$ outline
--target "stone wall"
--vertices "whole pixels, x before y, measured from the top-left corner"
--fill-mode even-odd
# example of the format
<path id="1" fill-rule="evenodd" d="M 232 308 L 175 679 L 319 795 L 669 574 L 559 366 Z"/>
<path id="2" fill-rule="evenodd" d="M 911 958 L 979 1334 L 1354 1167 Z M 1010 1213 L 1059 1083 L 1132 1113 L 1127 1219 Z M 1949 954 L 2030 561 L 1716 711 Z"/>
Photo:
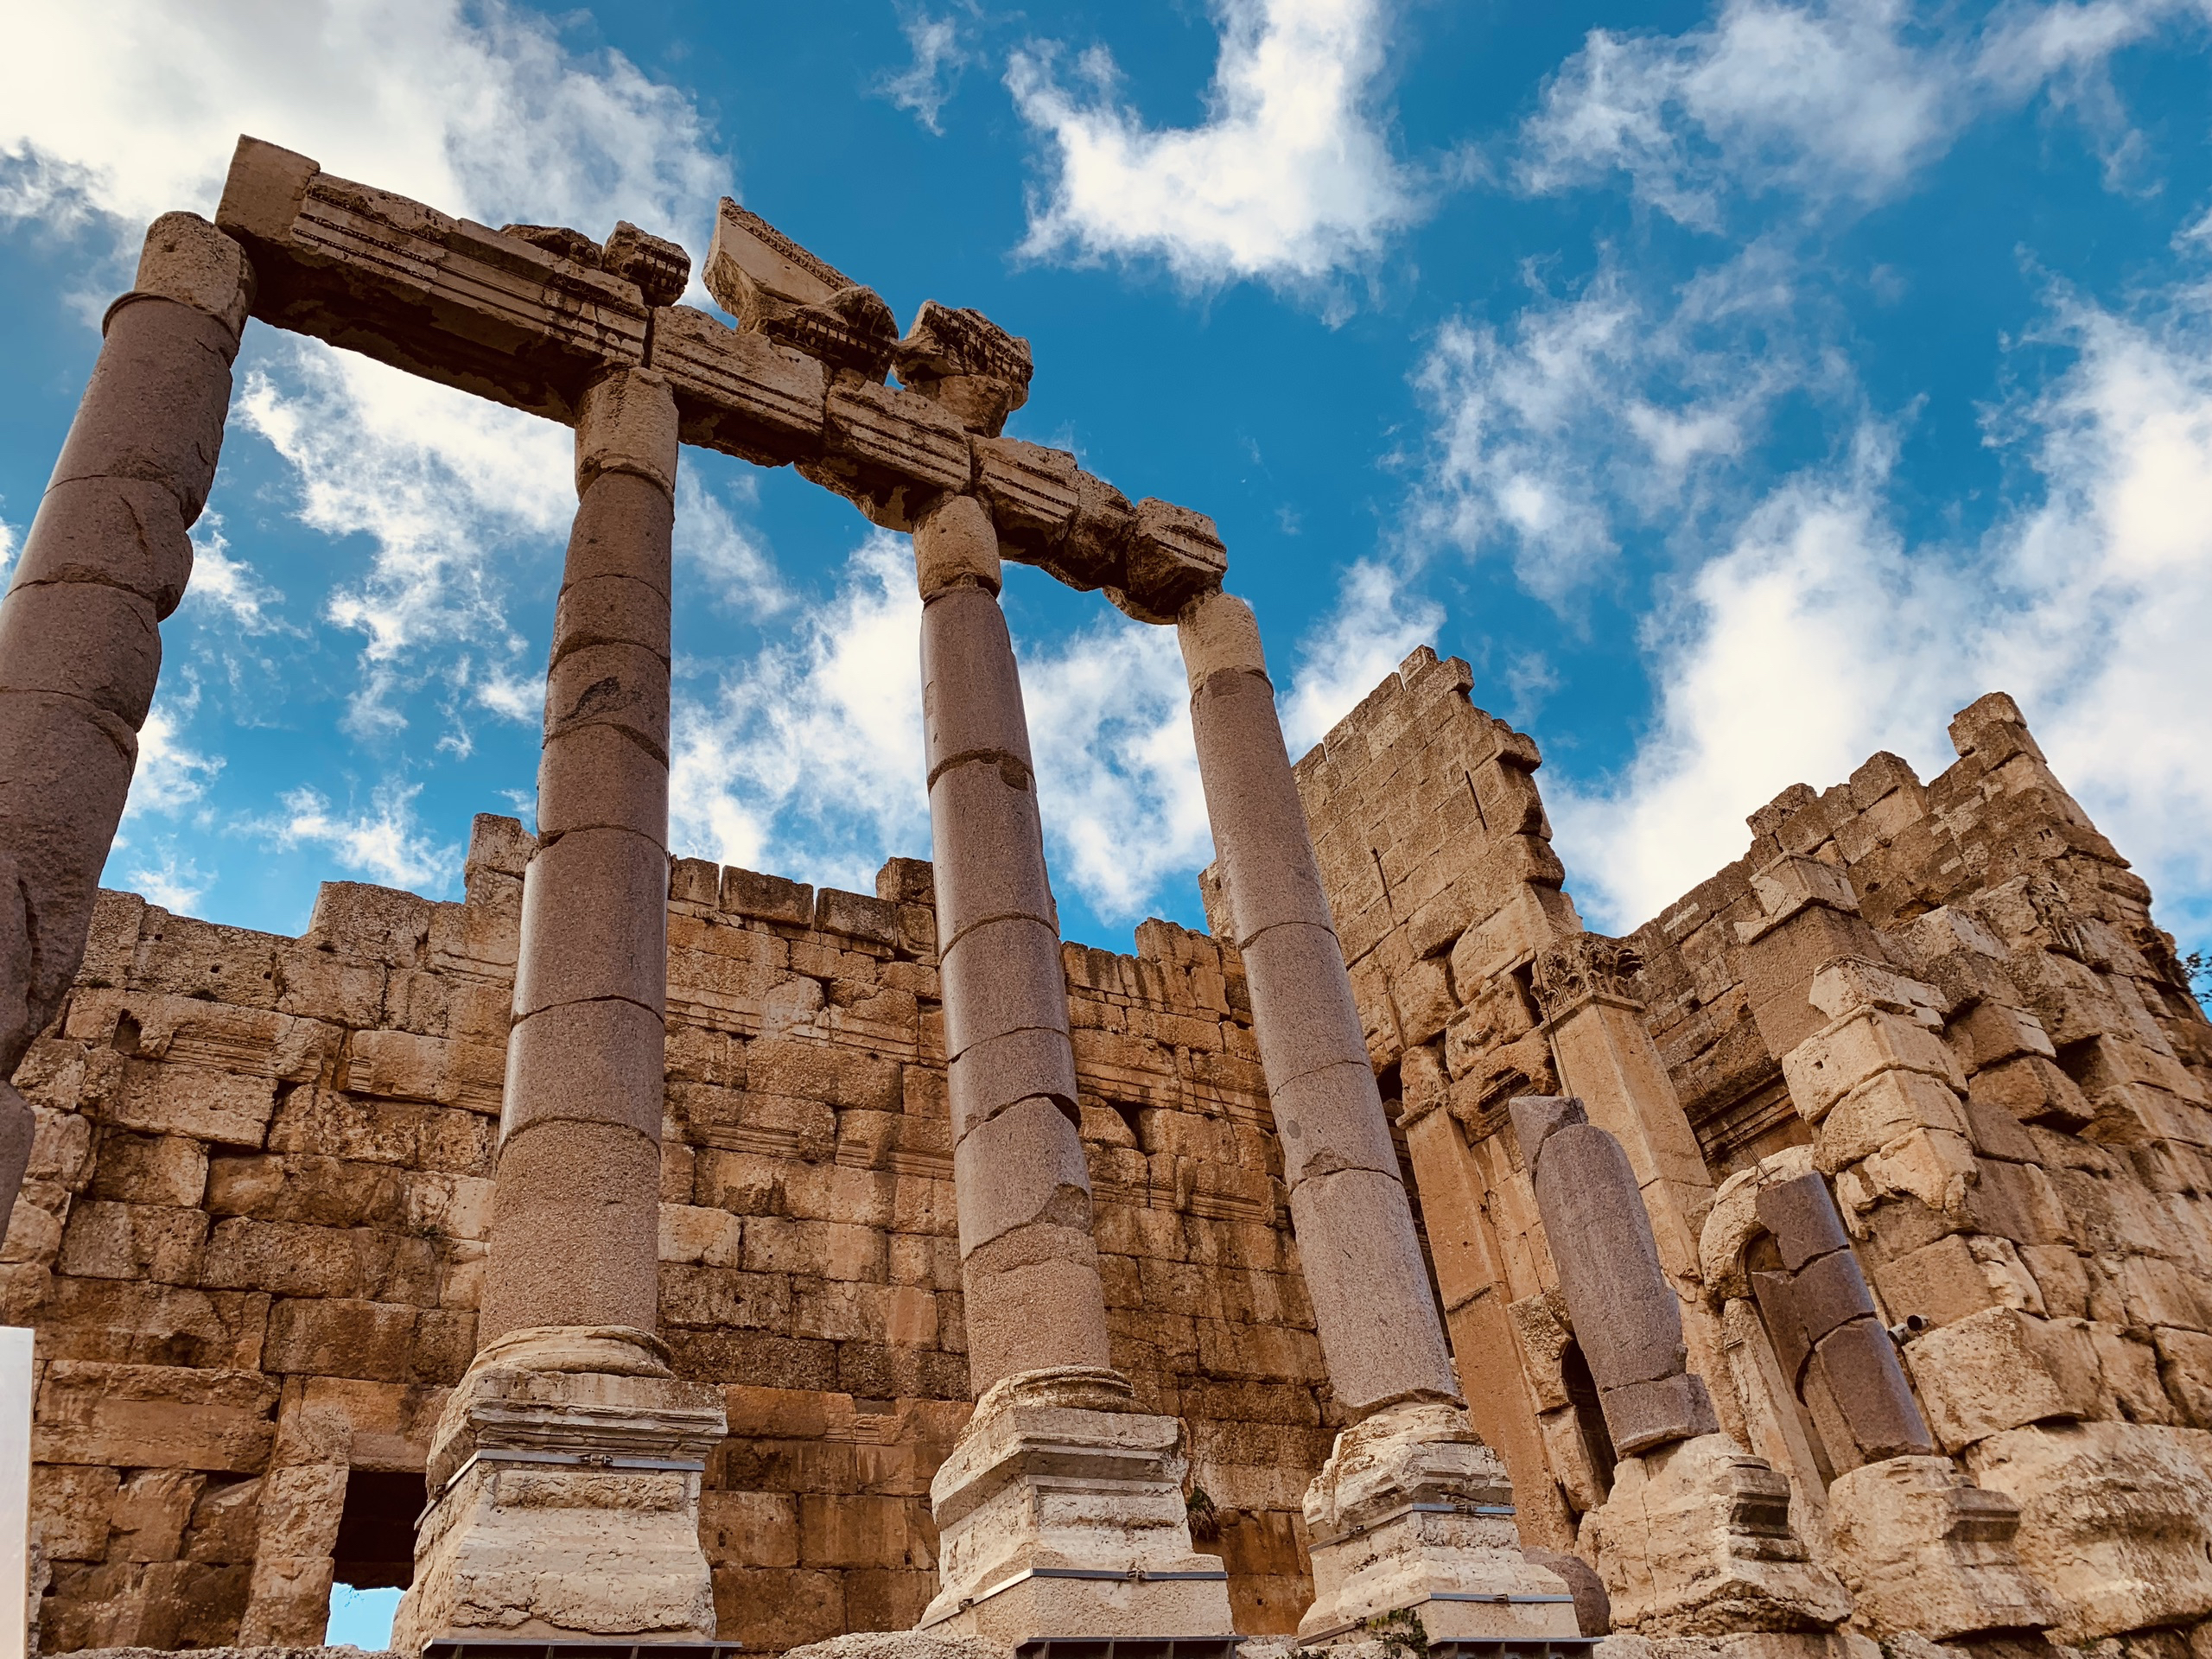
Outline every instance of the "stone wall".
<path id="1" fill-rule="evenodd" d="M 0 1318 L 38 1329 L 34 1508 L 53 1573 L 41 1627 L 47 1649 L 318 1642 L 331 1573 L 391 1573 L 393 1527 L 411 1528 L 430 1427 L 472 1353 L 527 838 L 512 819 L 478 819 L 460 905 L 356 884 L 328 883 L 301 939 L 211 925 L 107 892 L 69 1005 L 16 1076 L 40 1113 L 35 1162 L 0 1255 Z M 894 859 L 870 898 L 687 860 L 671 866 L 660 1322 L 681 1375 L 725 1387 L 732 1435 L 709 1461 L 702 1517 L 723 1637 L 770 1652 L 842 1631 L 911 1625 L 935 1581 L 927 1484 L 969 1410 L 928 865 Z M 1115 1355 L 1151 1408 L 1184 1418 L 1243 1630 L 1287 1631 L 1309 1596 L 1297 1503 L 1335 1427 L 1294 1246 L 1239 969 L 1207 937 L 1149 921 L 1134 957 L 1068 945 L 1065 956 Z"/>
<path id="2" fill-rule="evenodd" d="M 1958 761 L 1927 785 L 1886 753 L 1825 793 L 1798 785 L 1751 817 L 1750 851 L 1623 940 L 1583 932 L 1548 843 L 1533 742 L 1471 704 L 1467 667 L 1420 651 L 1298 767 L 1377 1066 L 1393 1073 L 1460 1368 L 1480 1427 L 1509 1459 L 1526 1535 L 1564 1546 L 1607 1491 L 1611 1459 L 1504 1103 L 1516 1093 L 1576 1093 L 1629 1149 L 1668 1275 L 1682 1300 L 1692 1365 L 1709 1379 L 1725 1430 L 1790 1478 L 1794 1520 L 1819 1557 L 1829 1548 L 1829 1484 L 1863 1463 L 1849 1388 L 1796 1352 L 1758 1290 L 1772 1250 L 1756 1215 L 1760 1190 L 1813 1169 L 1827 1179 L 1885 1322 L 1900 1325 L 1905 1368 L 1935 1439 L 1967 1475 L 2021 1503 L 2020 1559 L 2063 1605 L 2062 1639 L 2212 1640 L 2212 1034 L 2140 881 L 2052 775 L 2010 698 L 1985 696 L 1953 723 Z"/>

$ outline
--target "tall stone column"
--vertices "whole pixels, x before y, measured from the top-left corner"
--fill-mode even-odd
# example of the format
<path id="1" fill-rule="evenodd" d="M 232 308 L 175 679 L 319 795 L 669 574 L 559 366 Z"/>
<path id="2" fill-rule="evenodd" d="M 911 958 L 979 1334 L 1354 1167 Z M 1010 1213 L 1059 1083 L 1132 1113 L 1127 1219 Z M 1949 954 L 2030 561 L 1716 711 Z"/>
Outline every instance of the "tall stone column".
<path id="1" fill-rule="evenodd" d="M 940 1535 L 939 1588 L 919 1627 L 938 1635 L 982 1635 L 1013 1646 L 1036 1637 L 1130 1637 L 1228 1638 L 1233 1628 L 1224 1568 L 1192 1549 L 1181 1484 L 1188 1465 L 1179 1420 L 1141 1411 L 1129 1381 L 1113 1370 L 1077 1110 L 1065 984 L 1015 659 L 1001 610 L 998 540 L 988 511 L 973 496 L 950 496 L 933 505 L 914 527 L 939 952 L 965 1313 L 976 1410 L 931 1488 Z"/>
<path id="2" fill-rule="evenodd" d="M 727 1431 L 717 1389 L 674 1380 L 656 1326 L 659 1139 L 664 1096 L 671 560 L 677 416 L 666 380 L 648 370 L 607 374 L 587 392 L 577 429 L 578 508 L 556 613 L 539 784 L 539 842 L 525 873 L 520 949 L 477 1357 L 440 1418 L 429 1461 L 430 1505 L 418 1530 L 416 1579 L 395 1624 L 394 1647 L 410 1651 L 440 1636 L 497 1633 L 499 1638 L 665 1640 L 714 1635 L 710 1573 L 696 1535 L 702 1459 Z"/>
<path id="3" fill-rule="evenodd" d="M 1467 1422 L 1278 718 L 1255 618 L 1244 602 L 1216 588 L 1192 601 L 1178 617 L 1202 781 L 1284 1160 L 1293 1221 L 1332 1391 L 1354 1421 L 1305 1496 L 1317 1594 L 1299 1630 L 1305 1643 L 1363 1637 L 1367 1618 L 1411 1608 L 1431 1639 L 1573 1637 L 1579 1630 L 1573 1599 L 1562 1580 L 1521 1555 L 1504 1465 Z"/>
<path id="4" fill-rule="evenodd" d="M 134 286 L 108 309 L 100 353 L 0 609 L 0 1227 L 12 1205 L 30 1150 L 34 1113 L 7 1079 L 59 1007 L 82 961 L 97 885 L 125 803 L 162 656 L 158 626 L 181 602 L 194 557 L 188 535 L 212 488 L 232 388 L 231 369 L 253 294 L 254 273 L 239 245 L 200 217 L 178 212 L 159 217 L 148 230 Z"/>

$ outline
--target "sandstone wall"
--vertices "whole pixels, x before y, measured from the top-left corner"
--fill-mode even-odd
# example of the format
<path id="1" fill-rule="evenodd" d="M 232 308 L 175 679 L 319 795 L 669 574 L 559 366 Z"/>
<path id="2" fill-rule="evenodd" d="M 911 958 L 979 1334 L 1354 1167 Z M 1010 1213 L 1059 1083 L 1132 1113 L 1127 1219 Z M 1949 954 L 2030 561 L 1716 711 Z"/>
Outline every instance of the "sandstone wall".
<path id="1" fill-rule="evenodd" d="M 1889 754 L 1822 794 L 1800 785 L 1752 817 L 1750 852 L 1624 940 L 1583 932 L 1548 845 L 1532 741 L 1471 705 L 1466 665 L 1417 652 L 1298 767 L 1377 1066 L 1396 1076 L 1428 1234 L 1477 1422 L 1509 1458 L 1525 1529 L 1561 1545 L 1605 1491 L 1611 1459 L 1503 1103 L 1516 1092 L 1576 1092 L 1627 1147 L 1684 1315 L 1692 1363 L 1709 1378 L 1725 1428 L 1791 1478 L 1799 1530 L 1826 1551 L 1827 1482 L 1866 1459 L 1851 1435 L 1853 1402 L 1775 1335 L 1755 1286 L 1766 1261 L 1754 1200 L 1762 1184 L 1815 1168 L 1827 1179 L 1886 1322 L 1919 1321 L 1903 1352 L 1923 1415 L 1961 1469 L 2022 1503 L 2022 1560 L 2067 1608 L 2059 1635 L 2079 1642 L 2151 1630 L 2176 1643 L 2212 1608 L 2212 1032 L 2150 910 L 2150 893 L 2052 775 L 2009 698 L 1984 697 L 1953 724 L 1959 761 L 1926 785 Z"/>
<path id="2" fill-rule="evenodd" d="M 315 1642 L 333 1560 L 366 1547 L 346 1502 L 411 1503 L 436 1412 L 471 1355 L 527 839 L 512 819 L 478 819 L 461 905 L 353 883 L 325 885 L 308 933 L 296 940 L 192 921 L 121 893 L 103 893 L 84 969 L 66 1010 L 17 1075 L 41 1116 L 34 1166 L 0 1254 L 0 1318 L 37 1327 L 35 1508 L 53 1572 L 42 1624 L 47 1648 Z M 927 1484 L 969 1409 L 927 864 L 893 860 L 871 898 L 683 860 L 672 866 L 660 1323 L 683 1375 L 726 1387 L 732 1436 L 710 1460 L 702 1517 L 723 1636 L 770 1651 L 843 1631 L 911 1625 L 934 1582 Z M 1065 956 L 1116 1357 L 1153 1408 L 1185 1418 L 1199 1486 L 1214 1504 L 1241 1630 L 1289 1630 L 1309 1593 L 1296 1508 L 1333 1430 L 1237 968 L 1206 937 L 1153 921 L 1133 957 L 1068 945 Z"/>

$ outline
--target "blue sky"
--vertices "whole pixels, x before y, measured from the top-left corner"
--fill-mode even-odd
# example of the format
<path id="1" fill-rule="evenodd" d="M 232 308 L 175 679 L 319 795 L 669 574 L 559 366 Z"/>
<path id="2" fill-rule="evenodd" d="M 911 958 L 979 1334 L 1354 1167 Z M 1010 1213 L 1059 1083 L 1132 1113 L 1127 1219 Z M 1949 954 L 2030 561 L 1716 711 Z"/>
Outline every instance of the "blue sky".
<path id="1" fill-rule="evenodd" d="M 241 130 L 470 217 L 569 223 L 600 237 L 623 216 L 703 252 L 716 196 L 728 191 L 912 315 L 925 297 L 977 307 L 1033 343 L 1038 376 L 1014 434 L 1075 448 L 1094 472 L 1214 514 L 1267 635 L 1294 746 L 1301 750 L 1417 643 L 1470 659 L 1478 702 L 1535 732 L 1569 881 L 1593 926 L 1626 928 L 1744 849 L 1743 817 L 1797 779 L 1826 786 L 1881 747 L 1939 771 L 1948 715 L 1987 689 L 2015 693 L 2063 777 L 2148 878 L 2186 948 L 2212 931 L 2212 89 L 2205 0 L 1525 6 L 1284 0 L 1116 6 L 631 4 L 556 11 L 430 0 L 200 6 L 95 0 L 26 12 L 0 70 L 0 542 L 19 545 L 146 219 L 173 206 L 209 210 Z M 212 918 L 297 931 L 320 880 L 344 875 L 455 896 L 471 813 L 530 810 L 544 652 L 569 513 L 566 433 L 251 325 L 223 463 L 110 881 Z M 798 477 L 687 451 L 679 518 L 677 849 L 862 890 L 884 855 L 926 854 L 911 566 L 904 546 Z M 1143 914 L 1198 919 L 1193 872 L 1211 857 L 1172 639 L 1019 569 L 1007 588 L 1039 759 L 1055 884 L 1070 936 L 1122 946 Z"/>

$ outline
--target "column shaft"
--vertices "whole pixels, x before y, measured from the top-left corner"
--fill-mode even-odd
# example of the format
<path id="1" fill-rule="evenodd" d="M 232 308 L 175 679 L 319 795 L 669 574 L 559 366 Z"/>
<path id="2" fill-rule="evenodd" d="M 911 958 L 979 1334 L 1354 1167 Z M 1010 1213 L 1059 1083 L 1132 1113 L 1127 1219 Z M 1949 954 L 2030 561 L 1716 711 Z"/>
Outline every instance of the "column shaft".
<path id="1" fill-rule="evenodd" d="M 4 1223 L 29 1154 L 34 1116 L 6 1078 L 58 1008 L 82 961 L 95 891 L 125 803 L 162 656 L 158 626 L 180 603 L 193 562 L 188 534 L 211 490 L 232 388 L 231 370 L 251 296 L 252 270 L 238 245 L 196 215 L 168 213 L 149 226 L 134 288 L 108 311 L 103 346 L 0 611 L 0 1223 Z"/>
<path id="2" fill-rule="evenodd" d="M 972 497 L 944 501 L 916 527 L 915 542 L 922 596 L 921 656 L 943 1004 L 955 1141 L 955 1169 L 972 1384 L 977 1398 L 1001 1376 L 1051 1367 L 1110 1363 L 1079 1120 L 1057 916 L 1050 893 L 1017 666 L 999 601 L 996 539 L 987 512 Z"/>
<path id="3" fill-rule="evenodd" d="M 603 378 L 588 397 L 578 428 L 579 501 L 556 612 L 539 782 L 539 843 L 527 869 L 489 1254 L 478 1336 L 480 1348 L 507 1331 L 532 1326 L 622 1325 L 650 1332 L 656 1327 L 658 1211 L 664 1070 L 671 564 L 677 440 L 675 407 L 664 379 L 647 371 L 624 371 Z"/>
<path id="4" fill-rule="evenodd" d="M 1243 601 L 1217 590 L 1192 601 L 1178 620 L 1192 688 L 1192 723 L 1209 817 L 1251 999 L 1256 1037 L 1281 1145 L 1296 1236 L 1333 1392 L 1356 1419 L 1396 1401 L 1426 1396 L 1456 1401 L 1459 1395 L 1281 728 L 1253 615 Z"/>

